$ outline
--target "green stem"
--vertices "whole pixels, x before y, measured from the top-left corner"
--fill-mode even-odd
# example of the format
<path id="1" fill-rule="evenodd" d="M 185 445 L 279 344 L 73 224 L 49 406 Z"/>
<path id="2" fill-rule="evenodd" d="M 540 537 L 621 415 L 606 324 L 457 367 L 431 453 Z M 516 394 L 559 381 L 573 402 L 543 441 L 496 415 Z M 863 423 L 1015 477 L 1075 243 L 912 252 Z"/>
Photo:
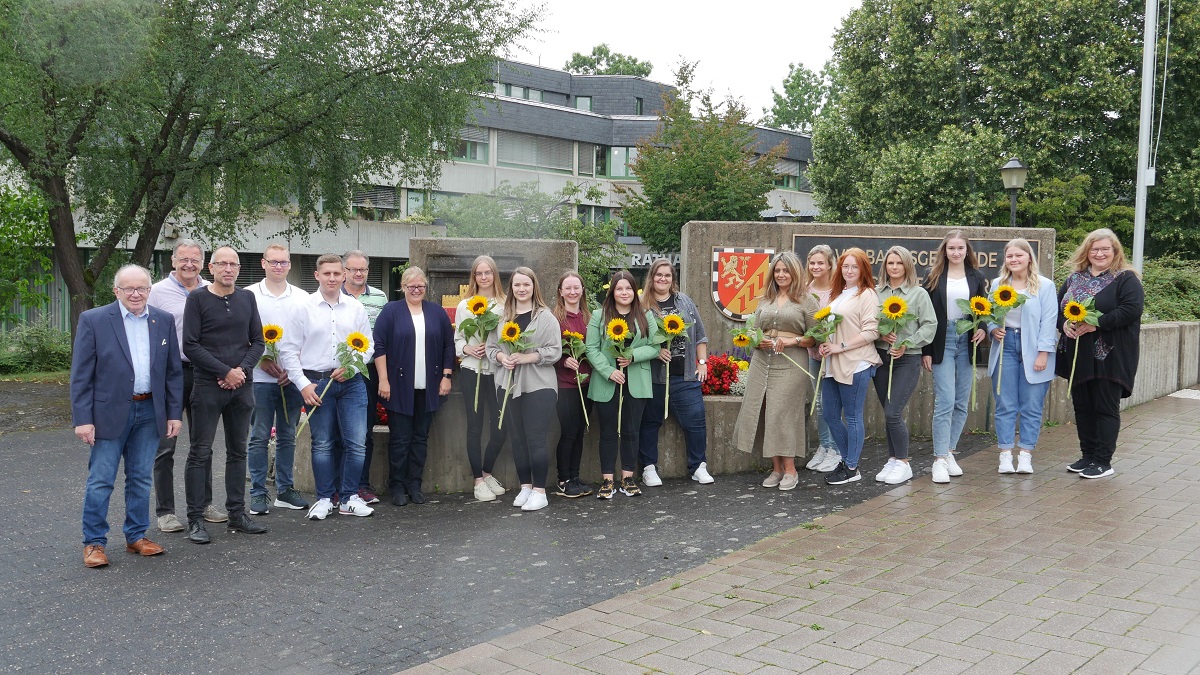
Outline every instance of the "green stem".
<path id="1" fill-rule="evenodd" d="M 618 437 L 621 433 L 623 409 L 624 389 L 625 384 L 621 382 L 619 396 L 618 421 Z M 623 375 L 625 372 L 624 366 L 620 369 Z"/>
<path id="2" fill-rule="evenodd" d="M 315 406 L 302 421 L 296 432 L 296 436 L 299 436 L 300 432 L 306 427 L 310 418 L 316 411 Z M 331 377 L 322 391 L 318 396 L 319 399 L 322 399 L 332 384 L 333 378 Z"/>
<path id="3" fill-rule="evenodd" d="M 1072 361 L 1072 367 L 1069 380 L 1068 389 L 1068 394 L 1070 395 L 1073 389 L 1073 382 L 1078 355 L 1079 347 L 1079 339 L 1078 336 L 1075 340 L 1075 344 L 1074 353 Z"/>
<path id="4" fill-rule="evenodd" d="M 822 375 L 824 371 L 825 363 L 825 358 L 822 357 L 816 378 L 814 382 L 814 394 L 813 401 L 810 407 L 809 415 L 814 414 L 819 394 L 820 383 Z"/>
<path id="5" fill-rule="evenodd" d="M 976 398 L 976 383 L 977 347 L 977 343 L 972 342 L 972 368 L 971 372 L 972 384 L 970 400 L 970 406 L 972 411 L 976 410 L 977 405 Z"/>
<path id="6" fill-rule="evenodd" d="M 502 429 L 503 419 L 507 403 L 511 390 L 511 386 L 514 368 L 509 370 L 505 389 L 505 393 L 498 421 L 498 429 Z"/>
<path id="7" fill-rule="evenodd" d="M 580 396 L 581 402 L 581 406 L 585 420 L 585 425 L 590 427 L 590 422 L 588 419 L 586 408 L 586 403 L 582 389 L 581 381 L 578 378 L 579 376 L 577 372 L 576 378 L 577 380 L 577 388 Z"/>

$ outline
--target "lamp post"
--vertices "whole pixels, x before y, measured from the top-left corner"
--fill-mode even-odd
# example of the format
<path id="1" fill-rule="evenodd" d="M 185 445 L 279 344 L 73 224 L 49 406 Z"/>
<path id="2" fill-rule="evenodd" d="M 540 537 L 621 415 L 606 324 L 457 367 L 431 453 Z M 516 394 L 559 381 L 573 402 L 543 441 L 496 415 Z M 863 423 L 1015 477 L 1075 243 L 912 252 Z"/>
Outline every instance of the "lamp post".
<path id="1" fill-rule="evenodd" d="M 1014 157 L 1009 160 L 1000 170 L 1002 181 L 1010 196 L 1010 227 L 1016 227 L 1017 199 L 1017 194 L 1024 186 L 1028 172 L 1028 166 L 1022 163 L 1019 159 Z"/>

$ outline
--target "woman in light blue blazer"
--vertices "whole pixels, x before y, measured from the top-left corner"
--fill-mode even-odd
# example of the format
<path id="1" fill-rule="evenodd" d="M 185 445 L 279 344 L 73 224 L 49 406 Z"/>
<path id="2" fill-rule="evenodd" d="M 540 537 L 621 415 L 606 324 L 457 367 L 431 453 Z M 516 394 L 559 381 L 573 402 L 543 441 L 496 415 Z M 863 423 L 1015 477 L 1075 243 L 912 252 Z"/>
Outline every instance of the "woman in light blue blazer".
<path id="1" fill-rule="evenodd" d="M 1005 245 L 1004 266 L 998 278 L 991 283 L 992 299 L 999 306 L 996 290 L 1002 286 L 1012 287 L 1017 296 L 1026 298 L 1024 303 L 1009 310 L 1002 325 L 988 325 L 993 343 L 989 360 L 989 371 L 996 400 L 995 423 L 999 452 L 999 473 L 1033 473 L 1032 454 L 1040 434 L 1045 396 L 1054 377 L 1058 302 L 1053 281 L 1040 275 L 1037 260 L 1029 243 L 1018 237 Z M 1016 468 L 1013 463 L 1014 444 L 1019 448 Z M 1019 421 L 1020 441 L 1015 443 Z M 1003 357 L 1003 370 L 998 369 Z"/>

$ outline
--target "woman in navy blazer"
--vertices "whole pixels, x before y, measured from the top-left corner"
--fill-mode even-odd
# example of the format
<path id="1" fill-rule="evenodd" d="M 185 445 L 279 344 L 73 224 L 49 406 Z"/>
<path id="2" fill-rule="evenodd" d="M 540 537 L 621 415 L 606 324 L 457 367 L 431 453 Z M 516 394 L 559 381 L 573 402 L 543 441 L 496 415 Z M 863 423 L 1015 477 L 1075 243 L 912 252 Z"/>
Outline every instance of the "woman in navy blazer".
<path id="1" fill-rule="evenodd" d="M 988 325 L 993 342 L 989 360 L 989 373 L 996 398 L 995 423 L 999 452 L 999 473 L 1033 473 L 1032 454 L 1040 434 L 1044 401 L 1055 372 L 1055 348 L 1057 337 L 1057 298 L 1053 281 L 1041 275 L 1031 246 L 1025 239 L 1019 238 L 1006 243 L 1004 254 L 1004 266 L 999 277 L 991 283 L 992 297 L 1000 286 L 1009 286 L 1026 299 L 1022 305 L 1009 310 L 1002 325 Z M 1014 470 L 1012 452 L 1019 422 L 1020 430 L 1018 462 Z M 998 373 L 1001 357 L 1004 369 Z"/>
<path id="2" fill-rule="evenodd" d="M 388 411 L 389 441 L 389 490 L 394 505 L 403 506 L 410 500 L 418 505 L 426 501 L 421 489 L 423 471 L 426 459 L 428 434 L 434 414 L 441 406 L 443 398 L 449 394 L 455 362 L 454 336 L 447 312 L 437 304 L 424 299 L 428 281 L 420 268 L 410 267 L 402 276 L 401 283 L 405 293 L 405 301 L 391 301 L 383 308 L 374 325 L 375 359 L 378 373 L 379 399 Z"/>

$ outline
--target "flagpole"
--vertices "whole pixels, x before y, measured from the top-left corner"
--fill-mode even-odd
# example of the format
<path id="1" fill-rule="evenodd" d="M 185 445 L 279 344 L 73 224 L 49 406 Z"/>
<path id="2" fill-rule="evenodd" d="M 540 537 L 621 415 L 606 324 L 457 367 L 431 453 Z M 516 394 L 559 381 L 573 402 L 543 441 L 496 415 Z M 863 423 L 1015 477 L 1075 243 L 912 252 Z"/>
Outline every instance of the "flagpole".
<path id="1" fill-rule="evenodd" d="M 1150 144 L 1153 119 L 1153 105 L 1158 23 L 1158 0 L 1146 0 L 1141 89 L 1138 148 L 1135 196 L 1134 235 L 1132 259 L 1132 265 L 1140 271 L 1143 267 L 1145 234 L 1147 188 L 1155 183 L 1154 168 L 1149 166 Z"/>

